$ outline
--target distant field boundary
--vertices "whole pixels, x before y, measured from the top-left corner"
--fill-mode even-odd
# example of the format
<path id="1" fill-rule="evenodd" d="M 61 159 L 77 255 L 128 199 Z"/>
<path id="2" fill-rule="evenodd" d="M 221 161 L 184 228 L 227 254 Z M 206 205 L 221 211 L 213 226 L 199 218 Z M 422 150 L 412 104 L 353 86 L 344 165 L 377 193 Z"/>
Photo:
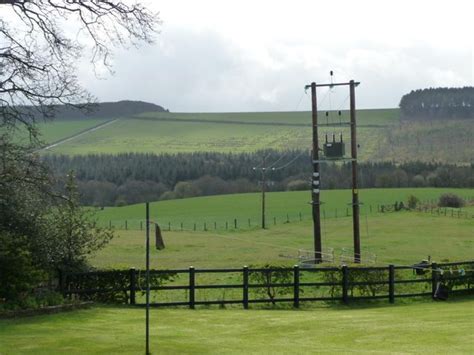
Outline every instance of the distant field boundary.
<path id="1" fill-rule="evenodd" d="M 238 218 L 232 217 L 214 220 L 202 218 L 198 218 L 194 221 L 187 220 L 179 221 L 176 218 L 172 221 L 161 218 L 160 226 L 163 230 L 170 231 L 184 231 L 191 232 L 202 231 L 206 232 L 211 231 L 229 231 L 244 230 L 260 228 L 261 224 L 261 218 L 255 216 L 252 218 Z M 460 209 L 428 206 L 422 203 L 423 206 L 413 210 L 412 212 L 429 213 L 433 216 L 448 217 L 459 219 L 469 219 L 474 218 L 474 216 L 471 212 Z M 145 219 L 124 218 L 126 219 L 111 219 L 107 221 L 103 220 L 98 224 L 119 230 L 143 230 L 145 225 Z M 278 216 L 266 215 L 267 228 L 281 224 L 287 224 L 312 219 L 312 215 L 300 212 L 296 213 L 293 211 L 292 213 L 280 214 Z M 351 217 L 352 215 L 352 209 L 348 207 L 325 211 L 325 208 L 321 212 L 323 220 L 331 218 L 337 219 Z M 398 211 L 394 211 L 393 204 L 385 204 L 369 205 L 366 215 L 377 215 L 389 213 L 398 213 Z M 470 197 L 469 201 L 473 200 Z"/>
<path id="2" fill-rule="evenodd" d="M 275 122 L 251 121 L 227 120 L 206 119 L 190 118 L 171 118 L 151 117 L 133 116 L 130 118 L 134 119 L 154 121 L 158 121 L 180 123 L 184 122 L 193 123 L 212 123 L 221 124 L 244 125 L 273 126 L 301 127 L 311 127 L 311 123 L 297 123 Z M 358 127 L 375 128 L 383 128 L 388 126 L 386 125 L 368 124 L 366 125 L 362 124 L 358 124 Z"/>
<path id="3" fill-rule="evenodd" d="M 53 148 L 61 144 L 72 140 L 78 137 L 91 132 L 99 129 L 114 123 L 119 120 L 121 119 L 119 118 L 113 118 L 115 119 L 108 120 L 105 122 L 103 122 L 94 126 L 80 131 L 75 134 L 61 139 L 51 143 L 35 151 L 35 152 L 39 152 L 47 150 L 51 148 Z"/>

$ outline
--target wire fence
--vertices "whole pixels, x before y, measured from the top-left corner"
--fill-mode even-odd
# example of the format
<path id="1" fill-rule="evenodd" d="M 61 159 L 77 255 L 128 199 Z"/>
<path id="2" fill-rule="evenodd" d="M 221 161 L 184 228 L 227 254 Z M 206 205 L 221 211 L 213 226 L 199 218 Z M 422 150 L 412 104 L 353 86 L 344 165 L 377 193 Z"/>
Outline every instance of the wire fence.
<path id="1" fill-rule="evenodd" d="M 163 231 L 194 231 L 198 232 L 217 231 L 225 231 L 246 230 L 262 228 L 262 216 L 247 218 L 237 217 L 206 219 L 187 220 L 179 221 L 176 217 L 172 220 L 168 220 L 158 217 L 152 217 L 151 219 L 158 222 Z M 469 209 L 441 207 L 438 207 L 435 200 L 418 202 L 418 206 L 414 211 L 428 213 L 434 216 L 442 216 L 460 219 L 469 219 L 474 218 L 474 211 Z M 312 220 L 312 214 L 308 212 L 296 212 L 292 211 L 285 214 L 272 215 L 268 214 L 265 217 L 265 227 L 268 228 L 278 225 L 300 222 L 307 220 Z M 146 223 L 144 219 L 120 219 L 118 220 L 110 220 L 107 222 L 101 221 L 100 225 L 119 230 L 145 230 Z M 362 205 L 363 209 L 360 215 L 377 215 L 402 211 L 407 210 L 406 206 L 397 202 L 392 204 Z M 352 217 L 352 207 L 345 208 L 321 209 L 321 217 L 323 220 L 328 219 L 334 219 Z M 474 200 L 467 200 L 469 204 Z"/>

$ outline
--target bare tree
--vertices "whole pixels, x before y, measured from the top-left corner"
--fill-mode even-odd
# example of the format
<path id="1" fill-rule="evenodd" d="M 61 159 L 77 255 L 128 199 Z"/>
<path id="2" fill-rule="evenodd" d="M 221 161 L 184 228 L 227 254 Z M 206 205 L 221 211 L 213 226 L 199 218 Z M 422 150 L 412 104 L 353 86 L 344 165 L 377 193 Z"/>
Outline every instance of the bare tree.
<path id="1" fill-rule="evenodd" d="M 35 123 L 39 118 L 49 118 L 54 116 L 54 107 L 59 104 L 71 105 L 86 110 L 93 101 L 92 97 L 79 83 L 76 74 L 76 64 L 83 53 L 88 53 L 90 61 L 93 67 L 100 65 L 111 68 L 111 54 L 116 47 L 137 46 L 142 43 L 152 43 L 160 22 L 158 14 L 152 12 L 141 4 L 118 1 L 32 0 L 2 0 L 0 5 L 0 126 L 4 132 L 21 124 L 27 127 L 33 140 L 37 138 Z"/>

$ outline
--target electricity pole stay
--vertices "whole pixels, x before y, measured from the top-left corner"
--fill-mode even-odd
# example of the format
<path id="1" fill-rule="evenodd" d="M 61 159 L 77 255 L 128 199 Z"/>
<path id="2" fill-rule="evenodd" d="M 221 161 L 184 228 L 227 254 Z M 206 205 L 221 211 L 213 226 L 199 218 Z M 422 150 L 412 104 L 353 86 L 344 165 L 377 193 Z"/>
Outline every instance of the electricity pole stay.
<path id="1" fill-rule="evenodd" d="M 322 263 L 321 223 L 320 208 L 321 204 L 320 197 L 320 163 L 339 161 L 351 161 L 352 173 L 352 202 L 354 257 L 354 262 L 359 264 L 361 259 L 360 240 L 359 207 L 357 172 L 357 153 L 356 128 L 355 87 L 361 83 L 352 80 L 349 82 L 322 84 L 317 84 L 313 82 L 309 85 L 305 85 L 305 90 L 311 87 L 312 109 L 312 164 L 313 168 L 311 193 L 312 195 L 312 208 L 315 263 Z M 350 110 L 350 122 L 334 124 L 318 124 L 317 97 L 317 88 L 325 87 L 332 88 L 338 86 L 349 86 Z M 320 149 L 318 134 L 318 126 L 340 126 L 345 124 L 350 126 L 351 158 L 344 157 L 344 144 L 342 141 L 342 134 L 339 142 L 336 142 L 335 135 L 333 135 L 333 141 L 329 143 L 326 134 L 326 141 L 323 145 L 324 149 Z M 324 152 L 320 158 L 320 151 Z"/>

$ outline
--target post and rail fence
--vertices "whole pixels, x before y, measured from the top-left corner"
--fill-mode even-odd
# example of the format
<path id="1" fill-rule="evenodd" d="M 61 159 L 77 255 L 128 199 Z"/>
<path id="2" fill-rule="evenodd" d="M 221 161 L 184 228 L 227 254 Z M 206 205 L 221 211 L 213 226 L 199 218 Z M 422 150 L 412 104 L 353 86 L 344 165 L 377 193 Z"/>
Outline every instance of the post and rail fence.
<path id="1" fill-rule="evenodd" d="M 441 282 L 449 287 L 449 294 L 474 294 L 474 261 L 462 262 L 404 266 L 395 265 L 362 267 L 344 265 L 340 267 L 277 267 L 255 268 L 245 266 L 241 268 L 201 269 L 194 268 L 167 270 L 150 270 L 152 284 L 150 288 L 155 294 L 155 301 L 150 304 L 154 307 L 164 307 L 185 306 L 193 309 L 199 305 L 240 305 L 247 310 L 250 304 L 263 303 L 288 303 L 297 309 L 302 302 L 338 301 L 348 304 L 355 301 L 385 299 L 392 303 L 399 298 L 422 297 L 434 297 Z M 131 269 L 123 271 L 101 271 L 78 273 L 62 273 L 59 279 L 60 292 L 65 296 L 91 300 L 119 302 L 144 307 L 142 284 L 144 275 L 140 270 Z M 204 276 L 209 280 L 209 275 L 222 275 L 216 279 L 219 283 L 199 282 L 198 278 Z M 208 291 L 204 297 L 199 297 L 198 292 Z M 222 278 L 233 282 L 221 283 Z M 287 275 L 282 278 L 274 277 L 278 275 Z M 173 293 L 169 297 L 165 293 Z M 255 275 L 265 275 L 259 278 Z M 233 274 L 233 279 L 228 277 Z"/>

